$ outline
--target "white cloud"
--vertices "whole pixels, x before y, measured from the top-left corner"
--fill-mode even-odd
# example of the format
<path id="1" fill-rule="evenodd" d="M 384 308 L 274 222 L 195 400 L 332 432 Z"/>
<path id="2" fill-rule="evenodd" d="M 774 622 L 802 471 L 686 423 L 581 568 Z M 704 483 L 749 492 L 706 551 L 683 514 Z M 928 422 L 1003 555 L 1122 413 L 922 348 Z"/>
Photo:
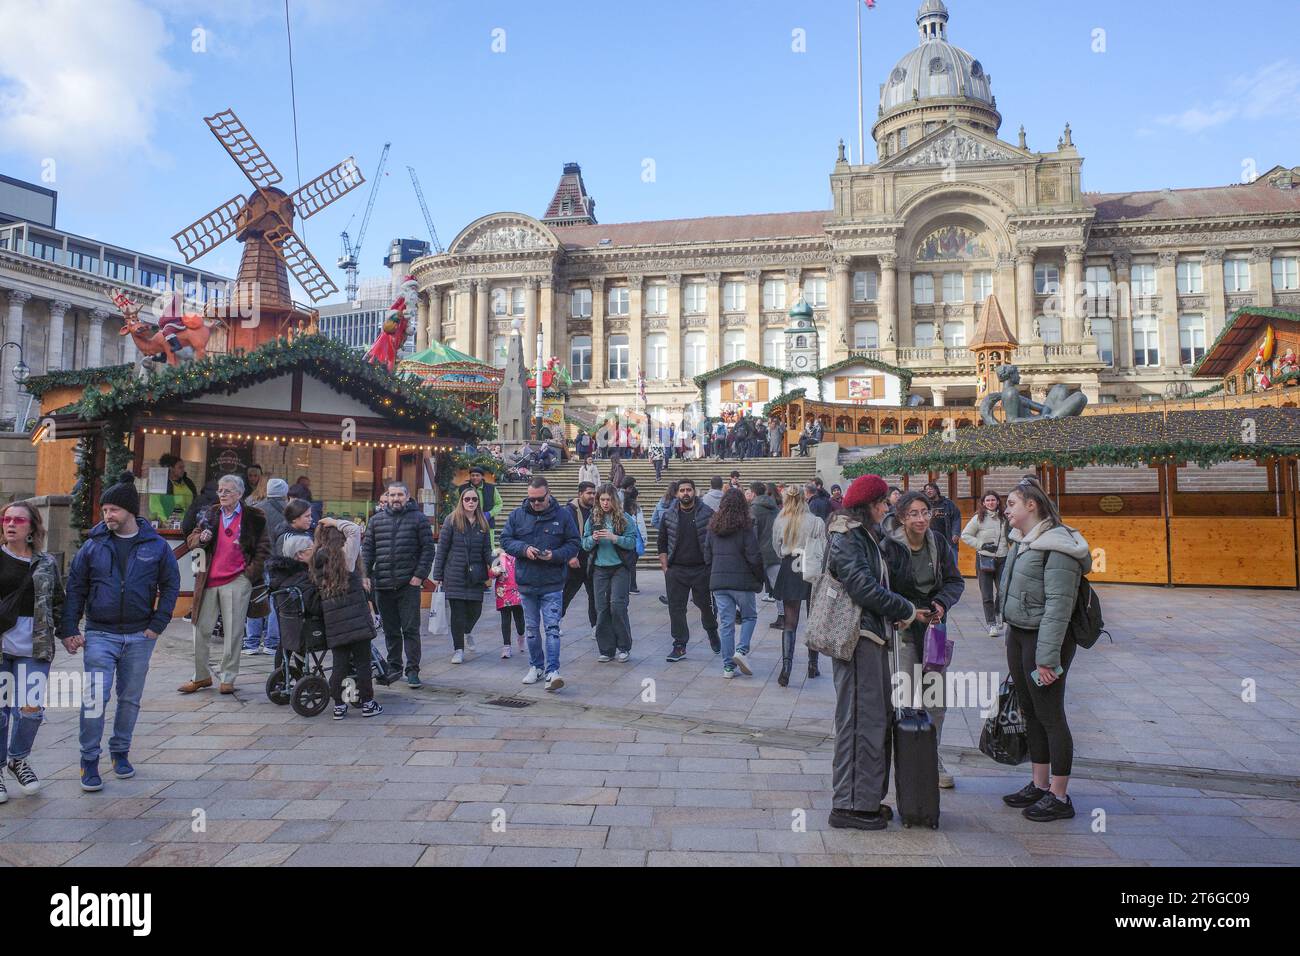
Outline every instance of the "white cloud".
<path id="1" fill-rule="evenodd" d="M 71 0 L 0 0 L 0 22 L 5 25 L 0 37 L 0 140 L 10 149 L 37 157 L 70 158 L 81 162 L 128 154 L 156 161 L 159 152 L 153 143 L 159 109 L 187 83 L 187 77 L 169 67 L 163 55 L 170 38 L 161 16 L 137 0 L 97 0 L 92 4 Z"/>
<path id="2" fill-rule="evenodd" d="M 1230 95 L 1216 100 L 1207 105 L 1197 105 L 1177 113 L 1156 117 L 1155 122 L 1159 125 L 1195 134 L 1220 126 L 1239 118 L 1250 120 L 1272 119 L 1276 117 L 1293 118 L 1300 93 L 1300 65 L 1284 60 L 1263 66 L 1253 73 L 1233 78 L 1227 85 Z"/>

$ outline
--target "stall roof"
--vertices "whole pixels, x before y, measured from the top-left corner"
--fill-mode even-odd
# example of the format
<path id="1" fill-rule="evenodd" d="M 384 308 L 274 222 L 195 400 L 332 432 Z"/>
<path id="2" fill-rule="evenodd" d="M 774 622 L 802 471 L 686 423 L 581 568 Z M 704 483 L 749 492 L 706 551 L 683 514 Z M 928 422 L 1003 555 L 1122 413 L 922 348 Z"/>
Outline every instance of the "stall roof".
<path id="1" fill-rule="evenodd" d="M 403 361 L 433 366 L 450 363 L 464 363 L 478 365 L 488 364 L 448 346 L 438 340 L 431 340 L 428 348 L 411 356 Z"/>
<path id="2" fill-rule="evenodd" d="M 1244 307 L 1235 311 L 1225 324 L 1223 329 L 1192 372 L 1193 376 L 1212 376 L 1221 377 L 1229 373 L 1245 350 L 1256 347 L 1256 334 L 1273 320 L 1277 320 L 1300 323 L 1300 313 L 1275 308 L 1253 307 Z"/>
<path id="3" fill-rule="evenodd" d="M 61 411 L 89 422 L 141 413 L 155 414 L 208 394 L 231 394 L 268 379 L 300 371 L 326 382 L 333 390 L 368 405 L 380 417 L 405 429 L 420 430 L 440 424 L 439 436 L 460 440 L 490 437 L 495 431 L 489 416 L 467 411 L 461 403 L 426 391 L 381 366 L 365 361 L 361 355 L 343 344 L 320 335 L 302 335 L 292 340 L 276 339 L 246 353 L 213 356 L 192 364 L 165 368 L 146 381 L 123 376 L 121 368 L 102 369 L 100 377 L 82 376 L 75 382 L 66 381 L 68 375 L 59 373 L 33 380 L 33 390 L 37 395 L 59 385 L 84 384 L 88 387 L 80 400 Z M 89 387 L 103 382 L 110 384 L 106 392 Z"/>
<path id="4" fill-rule="evenodd" d="M 886 475 L 992 468 L 1002 466 L 1031 468 L 1042 463 L 1071 468 L 1095 464 L 1139 465 L 1172 460 L 1208 465 L 1236 458 L 1251 459 L 1300 454 L 1300 408 L 1265 408 L 1154 412 L 1073 417 L 960 428 L 947 437 L 937 432 L 848 466 L 845 475 L 873 474 Z"/>

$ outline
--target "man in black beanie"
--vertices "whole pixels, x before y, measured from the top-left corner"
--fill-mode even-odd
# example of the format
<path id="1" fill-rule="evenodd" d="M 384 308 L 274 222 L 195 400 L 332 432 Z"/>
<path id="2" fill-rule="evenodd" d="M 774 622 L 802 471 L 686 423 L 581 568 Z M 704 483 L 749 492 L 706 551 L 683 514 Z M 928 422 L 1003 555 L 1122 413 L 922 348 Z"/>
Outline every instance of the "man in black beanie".
<path id="1" fill-rule="evenodd" d="M 114 775 L 123 780 L 135 775 L 128 754 L 155 640 L 169 624 L 180 586 L 178 563 L 167 543 L 146 520 L 137 519 L 140 503 L 133 474 L 125 473 L 101 495 L 101 522 L 96 525 L 70 564 L 60 634 L 66 650 L 73 655 L 84 646 L 86 683 L 80 723 L 81 789 L 94 792 L 103 788 L 99 765 L 106 710 L 111 692 L 116 683 L 118 700 L 109 748 Z M 81 627 L 83 611 L 86 625 L 83 637 Z"/>

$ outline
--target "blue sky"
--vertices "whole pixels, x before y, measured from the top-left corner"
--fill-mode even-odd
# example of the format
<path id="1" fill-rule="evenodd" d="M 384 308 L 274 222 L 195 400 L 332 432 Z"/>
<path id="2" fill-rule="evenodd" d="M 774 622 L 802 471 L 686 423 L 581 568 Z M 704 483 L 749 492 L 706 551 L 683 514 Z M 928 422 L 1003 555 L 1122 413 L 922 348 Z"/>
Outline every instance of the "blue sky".
<path id="1" fill-rule="evenodd" d="M 474 218 L 501 209 L 541 215 L 565 161 L 579 161 L 603 222 L 826 208 L 837 138 L 856 143 L 854 0 L 677 2 L 439 2 L 291 0 L 301 171 L 304 181 L 351 154 L 369 179 L 385 140 L 393 144 L 362 255 L 362 276 L 376 274 L 390 238 L 427 234 L 405 167 L 416 167 L 443 244 Z M 231 106 L 261 143 L 293 189 L 297 187 L 283 5 L 273 0 L 0 0 L 0 173 L 38 182 L 53 169 L 62 228 L 176 259 L 169 236 L 248 185 L 200 118 Z M 1104 191 L 1227 184 L 1241 180 L 1243 168 L 1300 164 L 1300 52 L 1300 5 L 1293 0 L 1046 3 L 1035 0 L 950 0 L 949 41 L 974 53 L 991 75 L 1008 142 L 1023 122 L 1031 149 L 1052 149 L 1067 120 L 1083 157 L 1084 189 Z M 899 57 L 916 43 L 916 0 L 882 0 L 864 14 L 864 90 L 869 134 L 880 84 Z M 359 222 L 368 184 L 301 226 L 309 246 L 338 282 L 339 231 Z M 240 250 L 233 239 L 198 262 L 201 267 L 233 275 Z M 1094 52 L 1096 30 L 1104 30 L 1104 52 Z M 653 160 L 654 181 L 644 181 L 645 160 Z"/>

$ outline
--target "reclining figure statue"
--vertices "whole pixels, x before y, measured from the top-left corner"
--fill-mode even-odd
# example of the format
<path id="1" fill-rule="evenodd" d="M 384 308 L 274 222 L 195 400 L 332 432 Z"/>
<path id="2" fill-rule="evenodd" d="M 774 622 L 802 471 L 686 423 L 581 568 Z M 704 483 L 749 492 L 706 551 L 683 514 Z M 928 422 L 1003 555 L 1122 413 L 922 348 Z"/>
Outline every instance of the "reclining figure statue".
<path id="1" fill-rule="evenodd" d="M 986 424 L 999 424 L 993 410 L 997 403 L 1001 402 L 1006 422 L 1021 422 L 1044 418 L 1060 418 L 1080 415 L 1087 403 L 1087 396 L 1081 391 L 1070 392 L 1066 385 L 1059 383 L 1050 388 L 1043 403 L 1035 402 L 1019 393 L 1020 374 L 1017 365 L 1000 365 L 995 372 L 1003 387 L 1000 392 L 990 392 L 980 403 L 979 410 L 982 421 Z"/>

